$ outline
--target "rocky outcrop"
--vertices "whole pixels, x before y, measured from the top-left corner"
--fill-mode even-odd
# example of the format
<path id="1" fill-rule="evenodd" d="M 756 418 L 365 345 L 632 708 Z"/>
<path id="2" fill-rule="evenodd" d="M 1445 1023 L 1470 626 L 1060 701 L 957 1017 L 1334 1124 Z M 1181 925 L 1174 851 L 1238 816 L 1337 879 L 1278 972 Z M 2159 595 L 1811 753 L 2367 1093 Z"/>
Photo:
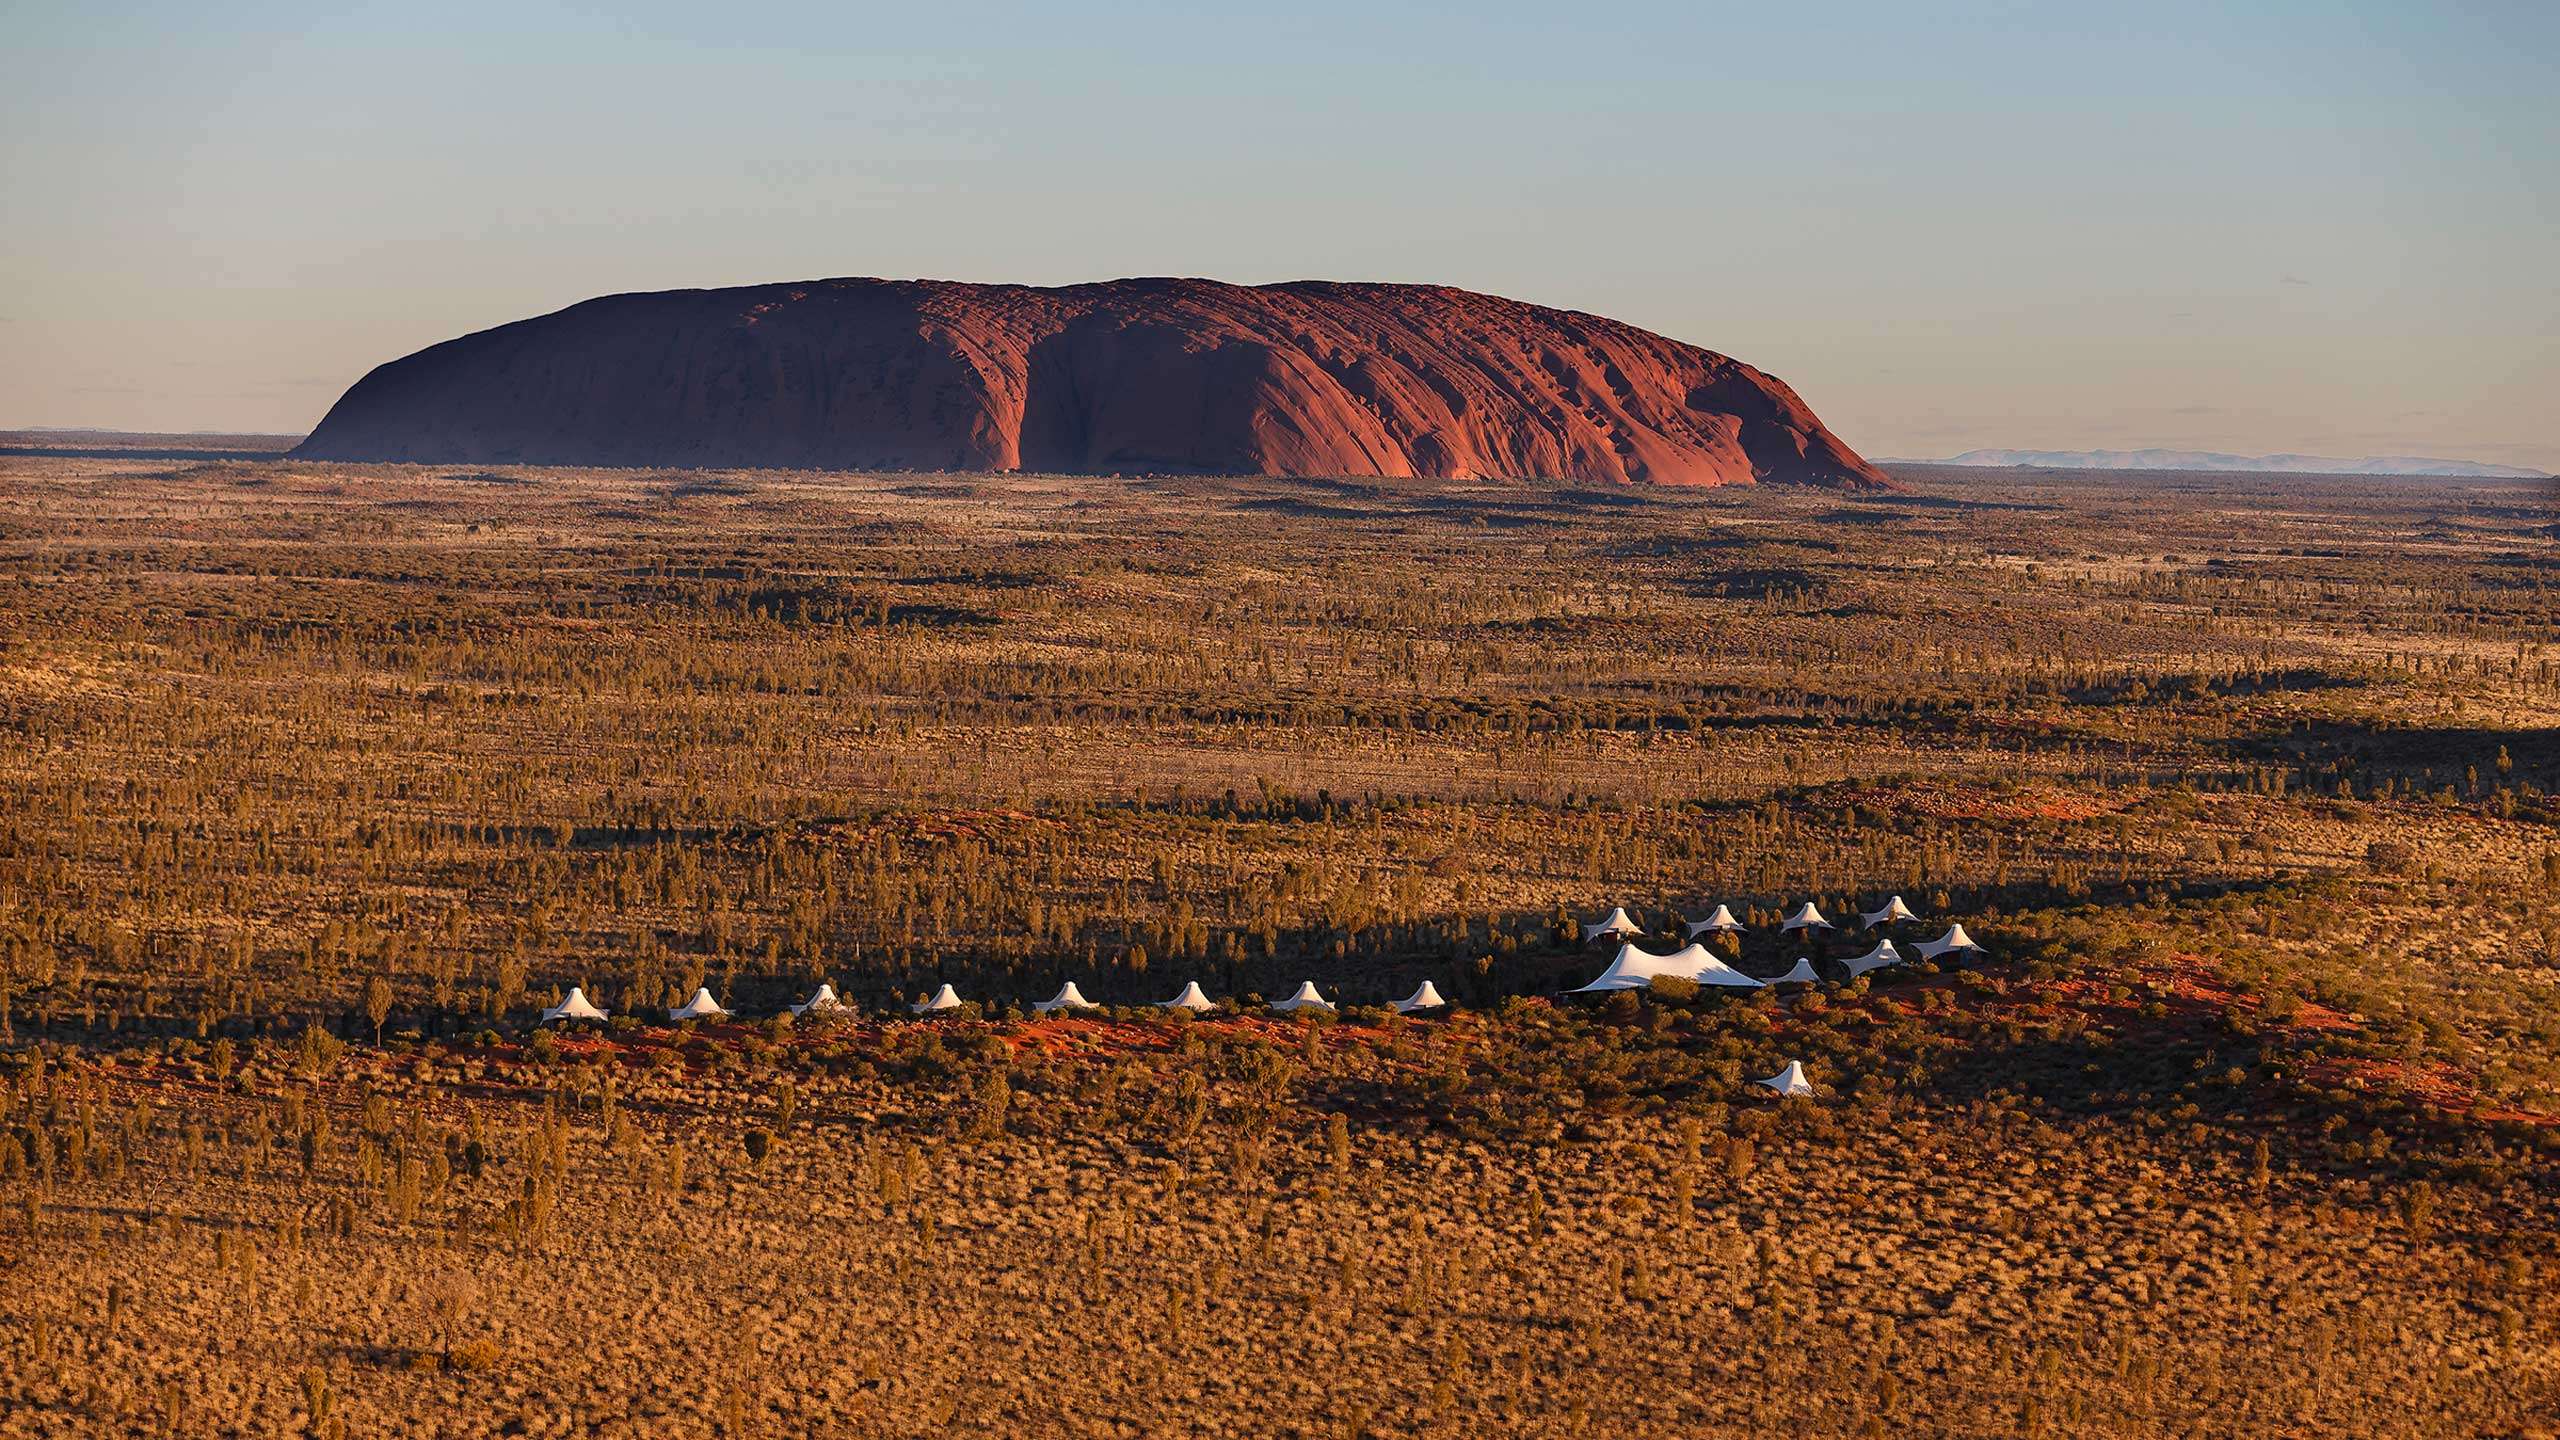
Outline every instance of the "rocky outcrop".
<path id="1" fill-rule="evenodd" d="M 616 295 L 446 342 L 377 368 L 346 393 L 295 455 L 307 459 L 440 463 L 1487 478 L 1705 485 L 1766 481 L 1863 488 L 1891 483 L 1829 432 L 1786 385 L 1740 362 L 1607 319 L 1442 287 L 1314 282 L 1242 287 L 1200 280 L 1144 279 L 1056 288 L 843 279 L 731 289 Z"/>

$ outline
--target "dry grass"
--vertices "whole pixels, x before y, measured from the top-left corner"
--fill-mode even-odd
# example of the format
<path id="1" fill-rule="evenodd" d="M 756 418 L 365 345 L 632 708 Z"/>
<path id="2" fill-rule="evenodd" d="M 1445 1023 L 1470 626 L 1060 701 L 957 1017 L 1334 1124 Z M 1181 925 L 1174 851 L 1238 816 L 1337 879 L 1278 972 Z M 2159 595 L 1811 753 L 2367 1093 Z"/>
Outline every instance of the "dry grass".
<path id="1" fill-rule="evenodd" d="M 1399 1434 L 2526 1435 L 2560 1410 L 2552 1117 L 2560 1112 L 2560 815 L 2549 497 L 2523 487 L 1933 475 L 1904 501 L 1730 494 L 1563 501 L 1524 488 L 865 476 L 514 474 L 27 456 L 0 459 L 0 1100 L 0 1434 Z M 1894 889 L 1992 943 L 1990 958 L 1779 997 L 1548 1002 L 1599 965 L 1566 922 L 1621 900 L 1655 921 L 1723 899 L 1759 922 L 1809 893 L 1834 913 Z M 1280 993 L 1311 976 L 1354 1007 L 1333 1022 L 1016 1015 L 1067 978 L 1114 1006 L 1160 999 L 1194 976 L 1218 994 Z M 710 984 L 746 1022 L 537 1037 L 531 1007 L 570 983 L 633 1015 Z M 825 975 L 871 1016 L 794 1028 L 760 1018 Z M 927 1024 L 872 1016 L 945 979 L 996 1014 Z M 1827 1089 L 1815 1102 L 1762 1104 L 1742 1082 L 1796 1056 Z M 1413 1023 L 1372 1008 L 1429 977 L 1462 1009 Z M 1739 962 L 1774 975 L 1800 952 L 1760 929 Z"/>

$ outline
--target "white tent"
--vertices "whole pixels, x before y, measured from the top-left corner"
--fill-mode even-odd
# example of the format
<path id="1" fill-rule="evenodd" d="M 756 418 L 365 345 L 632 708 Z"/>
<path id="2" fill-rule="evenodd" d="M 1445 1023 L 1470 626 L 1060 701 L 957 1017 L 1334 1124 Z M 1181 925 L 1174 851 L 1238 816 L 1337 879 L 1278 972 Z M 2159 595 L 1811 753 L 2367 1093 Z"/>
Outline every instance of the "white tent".
<path id="1" fill-rule="evenodd" d="M 582 987 L 573 986 L 564 1000 L 558 1005 L 545 1008 L 541 1013 L 541 1024 L 564 1020 L 605 1020 L 607 1012 L 595 1006 L 585 997 Z"/>
<path id="2" fill-rule="evenodd" d="M 1875 948 L 1865 955 L 1849 959 L 1842 962 L 1853 978 L 1879 968 L 1901 962 L 1905 958 L 1897 949 L 1890 938 L 1880 941 Z"/>
<path id="3" fill-rule="evenodd" d="M 928 1000 L 911 1005 L 911 1012 L 920 1014 L 960 1008 L 962 1002 L 951 985 L 945 982 Z"/>
<path id="4" fill-rule="evenodd" d="M 1034 1003 L 1034 1010 L 1041 1013 L 1053 1012 L 1061 1009 L 1082 1010 L 1102 1008 L 1084 996 L 1074 981 L 1070 980 L 1063 985 L 1057 995 L 1048 1000 Z"/>
<path id="5" fill-rule="evenodd" d="M 1935 959 L 1946 954 L 1959 951 L 1977 951 L 1982 949 L 1967 933 L 1961 923 L 1955 923 L 1941 938 L 1920 942 L 1914 946 L 1915 954 L 1924 959 Z"/>
<path id="6" fill-rule="evenodd" d="M 1215 1008 L 1215 1003 L 1209 999 L 1194 980 L 1186 983 L 1182 991 L 1170 1000 L 1161 1003 L 1158 1008 L 1165 1009 L 1181 1009 L 1196 1012 L 1205 1012 Z"/>
<path id="7" fill-rule="evenodd" d="M 670 1008 L 669 1014 L 671 1023 L 706 1018 L 725 1018 L 729 1013 L 714 1000 L 707 987 L 698 987 L 694 994 L 683 1006 Z"/>
<path id="8" fill-rule="evenodd" d="M 1872 929 L 1884 924 L 1918 920 L 1918 916 L 1907 907 L 1902 897 L 1896 893 L 1883 907 L 1875 911 L 1861 913 L 1862 926 Z"/>
<path id="9" fill-rule="evenodd" d="M 1829 922 L 1810 899 L 1784 920 L 1781 933 L 1814 928 L 1828 929 L 1833 928 Z"/>
<path id="10" fill-rule="evenodd" d="M 1808 957 L 1799 957 L 1788 972 L 1764 983 L 1771 986 L 1790 984 L 1819 984 L 1819 977 Z"/>
<path id="11" fill-rule="evenodd" d="M 1687 935 L 1691 938 L 1708 933 L 1740 933 L 1745 929 L 1733 915 L 1727 905 L 1720 903 L 1706 920 L 1687 924 Z"/>
<path id="12" fill-rule="evenodd" d="M 1695 942 L 1669 955 L 1656 955 L 1629 943 L 1622 946 L 1609 966 L 1596 980 L 1570 993 L 1588 993 L 1647 988 L 1656 977 L 1667 976 L 1691 980 L 1699 984 L 1737 988 L 1758 988 L 1761 982 L 1732 968 Z"/>
<path id="13" fill-rule="evenodd" d="M 1447 1003 L 1431 980 L 1425 979 L 1410 997 L 1391 1003 L 1391 1009 L 1399 1013 L 1410 1013 L 1415 1011 L 1445 1007 Z"/>
<path id="14" fill-rule="evenodd" d="M 1755 1079 L 1752 1083 L 1786 1097 L 1810 1095 L 1815 1091 L 1807 1077 L 1800 1062 L 1791 1060 L 1783 1069 L 1770 1077 Z"/>
<path id="15" fill-rule="evenodd" d="M 1629 937 L 1644 934 L 1643 927 L 1631 918 L 1623 907 L 1614 907 L 1608 914 L 1597 921 L 1582 926 L 1585 943 L 1607 936 Z"/>
<path id="16" fill-rule="evenodd" d="M 846 1008 L 829 982 L 823 982 L 808 1000 L 787 1007 L 789 1013 L 795 1016 L 814 1013 L 825 1014 L 840 1012 Z"/>
<path id="17" fill-rule="evenodd" d="M 1335 1007 L 1321 996 L 1313 982 L 1309 981 L 1302 983 L 1292 995 L 1282 1000 L 1272 1002 L 1270 1008 L 1284 1013 L 1304 1009 L 1318 1009 L 1331 1012 Z"/>

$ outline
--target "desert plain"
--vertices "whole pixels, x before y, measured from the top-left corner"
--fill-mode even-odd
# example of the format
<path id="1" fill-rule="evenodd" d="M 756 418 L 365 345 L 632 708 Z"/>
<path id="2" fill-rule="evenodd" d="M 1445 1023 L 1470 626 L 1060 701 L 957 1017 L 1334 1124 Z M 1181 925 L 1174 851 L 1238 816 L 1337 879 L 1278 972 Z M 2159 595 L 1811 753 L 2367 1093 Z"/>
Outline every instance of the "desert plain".
<path id="1" fill-rule="evenodd" d="M 0 1435 L 2543 1436 L 2560 1421 L 2560 510 L 2546 482 L 1897 469 L 1901 493 L 1551 488 L 1489 483 L 333 465 L 271 458 L 255 441 L 95 448 L 14 440 L 0 489 Z M 1723 953 L 1758 979 L 1812 959 L 1819 984 L 1567 995 L 1609 962 L 1580 923 L 1624 905 L 1664 951 L 1719 902 L 1749 927 Z M 1844 922 L 1897 893 L 1920 914 L 1901 944 L 1962 922 L 1982 950 L 1847 974 L 1869 933 L 1778 934 L 1803 901 Z M 537 1024 L 573 984 L 612 1014 L 600 1025 Z M 1751 1083 L 1793 1059 L 1818 1088 L 1783 1101 Z M 666 1010 L 706 986 L 733 1016 L 674 1025 Z M 1189 980 L 1225 1003 L 1196 1017 L 1156 1008 Z M 1453 1004 L 1410 1016 L 1385 1008 L 1427 979 Z M 1339 1013 L 1268 1010 L 1310 980 Z M 1100 1011 L 1030 1010 L 1072 979 Z M 927 1018 L 907 1007 L 945 982 L 968 1004 Z M 824 980 L 845 1013 L 784 1014 Z"/>

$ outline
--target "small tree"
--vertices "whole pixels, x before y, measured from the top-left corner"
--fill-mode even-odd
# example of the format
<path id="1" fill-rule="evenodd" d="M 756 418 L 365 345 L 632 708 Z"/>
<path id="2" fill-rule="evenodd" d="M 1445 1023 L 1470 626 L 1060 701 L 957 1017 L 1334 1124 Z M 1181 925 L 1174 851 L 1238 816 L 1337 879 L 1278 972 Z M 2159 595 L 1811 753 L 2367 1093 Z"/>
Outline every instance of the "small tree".
<path id="1" fill-rule="evenodd" d="M 333 1407 L 333 1397 L 326 1373 L 315 1366 L 306 1368 L 301 1377 L 301 1386 L 305 1399 L 311 1429 L 314 1434 L 322 1433 L 330 1418 Z"/>
<path id="2" fill-rule="evenodd" d="M 381 1046 L 383 1028 L 392 1007 L 393 993 L 390 983 L 385 975 L 377 974 L 367 979 L 363 994 L 363 1007 L 366 1019 L 373 1029 L 377 1048 Z"/>
<path id="3" fill-rule="evenodd" d="M 306 1077 L 315 1078 L 332 1068 L 343 1052 L 345 1044 L 315 1021 L 304 1024 L 299 1037 L 295 1067 Z"/>
<path id="4" fill-rule="evenodd" d="M 1003 1134 L 1012 1098 L 1012 1090 L 1005 1070 L 1000 1067 L 989 1070 L 977 1087 L 977 1110 L 971 1122 L 971 1131 L 977 1138 L 991 1139 Z"/>
<path id="5" fill-rule="evenodd" d="M 2403 1223 L 2413 1238 L 2422 1239 L 2429 1233 L 2437 1199 L 2433 1190 L 2425 1181 L 2414 1181 L 2399 1190 L 2395 1198 Z"/>

